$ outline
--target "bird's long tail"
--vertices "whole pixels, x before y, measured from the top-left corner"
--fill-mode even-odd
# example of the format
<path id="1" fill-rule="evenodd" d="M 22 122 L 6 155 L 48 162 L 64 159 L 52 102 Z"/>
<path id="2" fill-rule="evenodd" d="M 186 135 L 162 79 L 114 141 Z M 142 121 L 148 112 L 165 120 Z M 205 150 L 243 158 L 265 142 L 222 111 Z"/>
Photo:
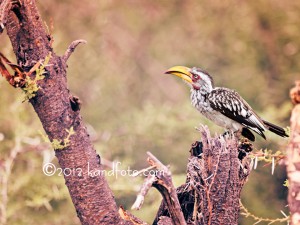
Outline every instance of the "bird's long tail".
<path id="1" fill-rule="evenodd" d="M 289 137 L 289 136 L 284 129 L 278 126 L 267 121 L 263 120 L 264 124 L 268 130 L 282 137 Z"/>

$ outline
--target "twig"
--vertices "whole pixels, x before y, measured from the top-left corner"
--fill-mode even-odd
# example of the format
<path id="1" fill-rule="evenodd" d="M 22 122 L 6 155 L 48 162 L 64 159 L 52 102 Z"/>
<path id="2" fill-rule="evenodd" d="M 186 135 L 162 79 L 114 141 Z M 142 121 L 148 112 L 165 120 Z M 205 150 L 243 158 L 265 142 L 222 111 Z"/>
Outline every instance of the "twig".
<path id="1" fill-rule="evenodd" d="M 156 173 L 146 178 L 144 184 L 143 184 L 135 202 L 132 207 L 134 209 L 140 209 L 141 206 L 144 200 L 144 198 L 151 186 L 155 187 L 159 191 L 163 197 L 167 207 L 170 217 L 172 220 L 174 225 L 186 225 L 186 224 L 178 198 L 176 190 L 173 184 L 172 179 L 171 173 L 167 166 L 162 163 L 151 153 L 147 151 L 148 159 L 148 163 L 152 166 L 146 169 L 148 169 L 152 167 L 157 169 Z"/>
<path id="2" fill-rule="evenodd" d="M 79 39 L 81 40 L 76 40 L 71 43 L 62 57 L 62 59 L 64 62 L 68 62 L 67 61 L 71 55 L 75 50 L 78 45 L 82 43 L 86 44 L 88 42 L 85 40 Z"/>
<path id="3" fill-rule="evenodd" d="M 151 152 L 147 151 L 147 155 L 149 156 L 148 160 L 149 164 L 156 167 L 156 168 L 165 172 L 168 172 L 168 174 L 171 174 L 167 166 L 166 166 L 159 161 Z"/>
<path id="4" fill-rule="evenodd" d="M 132 206 L 131 209 L 138 210 L 140 209 L 144 201 L 144 199 L 146 195 L 150 189 L 152 187 L 153 183 L 157 181 L 157 177 L 153 175 L 149 175 L 145 180 L 142 186 L 138 195 L 137 196 L 136 200 Z"/>
<path id="5" fill-rule="evenodd" d="M 290 217 L 284 214 L 282 214 L 286 217 L 282 218 L 277 218 L 273 219 L 267 218 L 258 217 L 249 212 L 247 208 L 243 205 L 241 201 L 240 202 L 240 207 L 243 212 L 241 212 L 241 216 L 242 215 L 246 217 L 250 217 L 254 220 L 257 221 L 253 224 L 257 224 L 261 222 L 265 222 L 269 224 L 272 224 L 276 222 L 282 223 L 284 222 L 288 222 L 290 218 Z"/>
<path id="6" fill-rule="evenodd" d="M 152 166 L 151 166 L 136 172 L 132 174 L 132 177 L 136 177 L 143 173 L 144 173 L 153 169 L 157 167 L 154 165 Z"/>
<path id="7" fill-rule="evenodd" d="M 1 194 L 0 213 L 0 224 L 6 224 L 7 217 L 7 213 L 8 193 L 8 184 L 12 169 L 13 166 L 16 158 L 18 154 L 22 151 L 21 144 L 21 139 L 18 137 L 16 137 L 15 142 L 15 146 L 11 151 L 9 157 L 5 160 L 3 168 L 3 171 L 0 170 L 1 177 L 0 178 Z"/>

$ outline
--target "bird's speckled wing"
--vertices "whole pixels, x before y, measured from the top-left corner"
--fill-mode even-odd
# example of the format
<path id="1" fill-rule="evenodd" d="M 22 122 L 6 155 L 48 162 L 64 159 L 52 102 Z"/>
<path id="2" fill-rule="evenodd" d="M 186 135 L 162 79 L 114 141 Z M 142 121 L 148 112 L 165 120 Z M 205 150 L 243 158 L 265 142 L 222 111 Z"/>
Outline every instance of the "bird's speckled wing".
<path id="1" fill-rule="evenodd" d="M 242 97 L 240 97 L 238 93 L 232 90 L 225 88 L 215 88 L 212 92 L 208 94 L 207 98 L 212 108 L 218 111 L 231 119 L 240 123 L 246 127 L 251 129 L 259 134 L 265 138 L 263 132 L 265 129 L 264 123 L 260 118 L 247 103 Z"/>

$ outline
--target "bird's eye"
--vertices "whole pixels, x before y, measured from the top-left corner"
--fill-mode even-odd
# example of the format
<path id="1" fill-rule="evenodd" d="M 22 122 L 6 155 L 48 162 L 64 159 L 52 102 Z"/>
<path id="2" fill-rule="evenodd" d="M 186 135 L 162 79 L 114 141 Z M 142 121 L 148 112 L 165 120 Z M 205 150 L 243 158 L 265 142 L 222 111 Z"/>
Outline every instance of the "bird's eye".
<path id="1" fill-rule="evenodd" d="M 196 79 L 200 78 L 199 77 L 199 75 L 195 74 L 193 74 L 193 78 Z"/>

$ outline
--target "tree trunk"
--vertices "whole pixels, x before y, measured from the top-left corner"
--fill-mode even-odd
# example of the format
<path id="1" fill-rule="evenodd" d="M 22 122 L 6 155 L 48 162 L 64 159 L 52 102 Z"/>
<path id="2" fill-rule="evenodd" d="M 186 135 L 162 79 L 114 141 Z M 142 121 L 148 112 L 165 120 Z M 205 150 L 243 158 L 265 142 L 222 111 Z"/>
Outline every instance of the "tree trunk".
<path id="1" fill-rule="evenodd" d="M 102 170 L 100 156 L 96 154 L 86 129 L 79 112 L 79 108 L 74 106 L 74 101 L 71 106 L 70 98 L 72 98 L 67 87 L 66 64 L 67 57 L 60 57 L 55 54 L 51 46 L 52 40 L 51 35 L 46 32 L 36 6 L 35 0 L 21 0 L 17 1 L 5 0 L 0 0 L 0 33 L 6 28 L 16 56 L 18 64 L 25 71 L 29 71 L 39 60 L 43 59 L 51 53 L 51 59 L 46 69 L 45 79 L 38 81 L 39 89 L 36 94 L 30 101 L 41 122 L 46 133 L 51 141 L 55 139 L 61 141 L 65 139 L 68 135 L 67 130 L 74 129 L 75 134 L 70 137 L 70 142 L 62 150 L 55 150 L 56 156 L 62 169 L 69 168 L 72 172 L 72 176 L 65 176 L 65 181 L 69 191 L 78 216 L 82 224 L 90 225 L 103 224 L 124 224 L 124 221 L 120 218 L 117 207 L 112 193 L 103 174 L 91 175 L 91 171 L 98 172 Z M 34 72 L 31 78 L 34 78 Z"/>
<path id="2" fill-rule="evenodd" d="M 187 179 L 186 183 L 177 189 L 179 201 L 185 218 L 188 224 L 211 225 L 237 225 L 238 223 L 240 204 L 240 194 L 242 189 L 251 170 L 249 157 L 245 157 L 248 152 L 252 151 L 252 144 L 247 142 L 238 145 L 238 141 L 236 137 L 225 138 L 221 137 L 211 138 L 208 128 L 201 129 L 202 142 L 197 142 L 192 146 L 191 153 L 187 167 Z M 160 224 L 160 218 L 164 218 L 164 216 L 169 216 L 167 202 L 163 201 L 152 225 Z"/>
<path id="3" fill-rule="evenodd" d="M 296 87 L 292 89 L 290 93 L 292 101 L 295 105 L 294 109 L 293 109 L 290 121 L 291 123 L 291 137 L 289 145 L 287 151 L 288 163 L 287 170 L 289 185 L 288 205 L 289 205 L 291 216 L 291 225 L 300 225 L 300 103 L 300 81 L 296 82 Z"/>

